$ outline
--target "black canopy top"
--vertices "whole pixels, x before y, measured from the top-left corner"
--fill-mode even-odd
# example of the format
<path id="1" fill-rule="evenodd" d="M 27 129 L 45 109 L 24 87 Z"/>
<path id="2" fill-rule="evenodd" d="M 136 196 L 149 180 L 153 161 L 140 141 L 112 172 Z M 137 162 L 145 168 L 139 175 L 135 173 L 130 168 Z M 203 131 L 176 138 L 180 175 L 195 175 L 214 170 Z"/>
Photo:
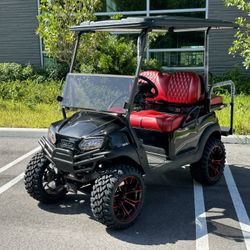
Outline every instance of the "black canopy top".
<path id="1" fill-rule="evenodd" d="M 232 29 L 238 27 L 234 23 L 220 20 L 193 18 L 177 16 L 158 16 L 156 17 L 130 17 L 119 20 L 92 21 L 84 22 L 78 26 L 74 26 L 70 29 L 73 31 L 83 31 L 81 32 L 98 31 L 118 32 L 135 33 L 140 32 L 144 29 L 168 31 L 166 30 L 179 31 L 192 31 L 207 30 L 208 28 L 215 29 Z"/>

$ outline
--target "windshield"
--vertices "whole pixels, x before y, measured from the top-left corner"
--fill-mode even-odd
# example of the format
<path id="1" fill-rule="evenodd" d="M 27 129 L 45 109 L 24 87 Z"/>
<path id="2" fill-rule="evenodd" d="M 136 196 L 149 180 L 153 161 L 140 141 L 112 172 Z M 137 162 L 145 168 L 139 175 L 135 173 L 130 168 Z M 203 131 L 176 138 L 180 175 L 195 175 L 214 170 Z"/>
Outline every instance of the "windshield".
<path id="1" fill-rule="evenodd" d="M 72 108 L 89 109 L 101 111 L 106 111 L 118 113 L 124 113 L 125 111 L 124 106 L 125 102 L 128 102 L 130 95 L 130 91 L 132 88 L 134 77 L 130 76 L 104 75 L 99 75 L 79 74 L 71 73 L 67 75 L 67 76 L 63 91 L 62 99 L 61 105 L 68 108 Z"/>

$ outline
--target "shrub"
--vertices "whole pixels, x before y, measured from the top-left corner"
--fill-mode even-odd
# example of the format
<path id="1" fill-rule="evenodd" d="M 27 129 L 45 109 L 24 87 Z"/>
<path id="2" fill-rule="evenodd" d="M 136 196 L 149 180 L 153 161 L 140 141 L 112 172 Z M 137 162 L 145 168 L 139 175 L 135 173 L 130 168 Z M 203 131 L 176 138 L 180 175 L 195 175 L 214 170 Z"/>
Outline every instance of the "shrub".
<path id="1" fill-rule="evenodd" d="M 5 82 L 0 84 L 0 98 L 4 100 L 9 100 L 17 102 L 18 101 L 25 103 L 32 106 L 40 103 L 51 104 L 56 102 L 56 97 L 61 94 L 62 85 L 62 81 L 57 81 L 51 80 L 42 82 L 42 83 L 36 80 L 32 80 L 28 79 L 29 80 L 20 81 L 20 80 Z"/>
<path id="2" fill-rule="evenodd" d="M 22 77 L 22 66 L 20 64 L 14 63 L 3 63 L 1 64 L 0 65 L 0 81 L 14 80 L 21 79 Z"/>
<path id="3" fill-rule="evenodd" d="M 17 81 L 17 80 L 21 81 L 30 79 L 35 80 L 39 82 L 42 82 L 48 80 L 59 80 L 64 79 L 68 71 L 68 67 L 67 65 L 62 63 L 58 63 L 54 60 L 49 60 L 45 68 L 33 68 L 31 65 L 23 66 L 21 64 L 13 63 L 0 63 L 0 82 Z"/>
<path id="4" fill-rule="evenodd" d="M 19 64 L 15 63 L 0 63 L 0 82 L 10 81 L 21 80 L 25 80 L 31 78 L 33 74 L 33 69 L 31 65 L 23 66 Z"/>
<path id="5" fill-rule="evenodd" d="M 69 70 L 69 66 L 65 63 L 62 63 L 58 62 L 54 59 L 53 58 L 45 57 L 44 60 L 45 60 L 44 64 L 45 64 L 43 71 L 39 71 L 43 73 L 42 75 L 46 77 L 46 79 L 52 79 L 57 80 L 64 79 Z"/>
<path id="6" fill-rule="evenodd" d="M 249 84 L 250 80 L 250 75 L 248 74 L 244 74 L 243 71 L 238 68 L 235 68 L 223 74 L 213 76 L 213 83 L 222 81 L 231 80 L 234 82 L 236 89 L 236 94 L 243 94 L 250 95 L 250 88 Z"/>

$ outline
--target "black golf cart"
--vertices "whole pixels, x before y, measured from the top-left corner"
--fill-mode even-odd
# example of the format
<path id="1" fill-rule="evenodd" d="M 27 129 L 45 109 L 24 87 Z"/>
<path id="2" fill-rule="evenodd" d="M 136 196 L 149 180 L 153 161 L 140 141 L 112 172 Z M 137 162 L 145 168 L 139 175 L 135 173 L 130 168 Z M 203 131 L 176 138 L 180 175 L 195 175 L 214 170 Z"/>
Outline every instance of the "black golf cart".
<path id="1" fill-rule="evenodd" d="M 72 28 L 78 35 L 72 60 L 71 68 L 65 83 L 62 96 L 58 98 L 61 104 L 64 118 L 50 126 L 47 137 L 43 137 L 39 140 L 42 150 L 33 157 L 27 167 L 25 174 L 25 186 L 29 194 L 34 198 L 43 203 L 52 203 L 60 200 L 70 191 L 76 192 L 91 187 L 91 208 L 95 218 L 110 228 L 124 228 L 132 224 L 140 213 L 142 209 L 145 193 L 143 176 L 155 172 L 161 172 L 185 165 L 190 165 L 191 174 L 195 180 L 205 185 L 215 184 L 222 177 L 225 161 L 225 149 L 221 139 L 222 135 L 226 136 L 233 133 L 234 84 L 230 81 L 209 85 L 208 73 L 208 37 L 210 29 L 231 29 L 235 27 L 232 23 L 215 20 L 167 16 L 163 17 L 131 18 L 117 20 L 86 22 Z M 123 76 L 73 73 L 74 64 L 81 36 L 90 32 L 104 32 L 134 34 L 138 34 L 138 63 L 135 76 Z M 194 72 L 185 72 L 165 73 L 152 70 L 141 72 L 141 66 L 146 46 L 148 32 L 181 32 L 184 31 L 205 31 L 205 74 L 201 76 Z M 229 128 L 220 128 L 215 112 L 227 106 L 220 96 L 215 96 L 213 92 L 214 88 L 231 85 L 231 119 Z M 67 118 L 67 110 L 78 110 L 72 115 Z"/>

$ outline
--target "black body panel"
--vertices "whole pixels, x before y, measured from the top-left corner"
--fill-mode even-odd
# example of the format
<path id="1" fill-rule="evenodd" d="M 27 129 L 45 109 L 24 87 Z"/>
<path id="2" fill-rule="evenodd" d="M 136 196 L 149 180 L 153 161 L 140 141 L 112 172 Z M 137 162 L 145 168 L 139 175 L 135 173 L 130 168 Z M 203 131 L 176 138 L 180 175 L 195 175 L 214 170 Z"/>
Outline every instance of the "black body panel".
<path id="1" fill-rule="evenodd" d="M 170 133 L 164 133 L 142 129 L 132 129 L 124 117 L 90 111 L 84 111 L 75 114 L 70 118 L 54 123 L 51 128 L 55 132 L 57 142 L 53 145 L 47 138 L 42 137 L 39 142 L 48 159 L 56 165 L 60 171 L 66 174 L 71 174 L 75 177 L 79 175 L 79 181 L 86 175 L 92 175 L 94 179 L 97 173 L 101 170 L 103 165 L 113 166 L 111 165 L 118 160 L 122 162 L 128 161 L 140 168 L 143 173 L 149 174 L 153 171 L 165 171 L 195 162 L 201 158 L 205 144 L 210 136 L 214 133 L 217 137 L 221 135 L 220 128 L 215 113 L 207 114 L 188 124 L 184 127 Z M 89 137 L 94 137 L 101 136 L 105 137 L 105 142 L 102 148 L 86 152 L 82 152 L 78 146 L 81 141 Z M 72 143 L 72 149 L 68 146 Z M 65 145 L 65 141 L 69 143 Z"/>
<path id="2" fill-rule="evenodd" d="M 203 134 L 206 129 L 218 123 L 217 119 L 214 112 L 209 114 L 202 116 L 196 120 L 193 121 L 188 124 L 185 127 L 177 129 L 176 131 L 168 133 L 164 133 L 156 131 L 136 128 L 135 130 L 138 137 L 144 145 L 147 152 L 151 152 L 166 155 L 166 159 L 173 160 L 180 156 L 186 152 L 191 152 L 199 147 L 199 141 Z M 220 129 L 217 130 L 220 131 Z"/>
<path id="3" fill-rule="evenodd" d="M 53 163 L 55 163 L 59 170 L 67 173 L 76 174 L 83 173 L 87 174 L 91 172 L 97 171 L 100 164 L 105 164 L 113 160 L 120 158 L 124 160 L 128 160 L 138 166 L 145 166 L 147 169 L 147 157 L 142 147 L 133 136 L 129 127 L 126 123 L 126 119 L 122 116 L 118 116 L 107 113 L 102 113 L 91 111 L 83 111 L 75 114 L 70 118 L 53 123 L 50 128 L 55 134 L 57 143 L 53 144 L 46 138 L 42 137 L 39 142 L 48 159 Z M 101 136 L 105 138 L 102 148 L 85 152 L 82 152 L 78 145 L 86 138 L 99 137 Z"/>
<path id="4" fill-rule="evenodd" d="M 59 136 L 61 135 L 66 137 L 83 138 L 92 134 L 103 134 L 107 129 L 110 130 L 118 128 L 121 123 L 121 120 L 117 117 L 109 114 L 85 111 L 74 114 L 74 115 L 63 122 L 51 124 L 57 127 L 56 132 Z"/>

